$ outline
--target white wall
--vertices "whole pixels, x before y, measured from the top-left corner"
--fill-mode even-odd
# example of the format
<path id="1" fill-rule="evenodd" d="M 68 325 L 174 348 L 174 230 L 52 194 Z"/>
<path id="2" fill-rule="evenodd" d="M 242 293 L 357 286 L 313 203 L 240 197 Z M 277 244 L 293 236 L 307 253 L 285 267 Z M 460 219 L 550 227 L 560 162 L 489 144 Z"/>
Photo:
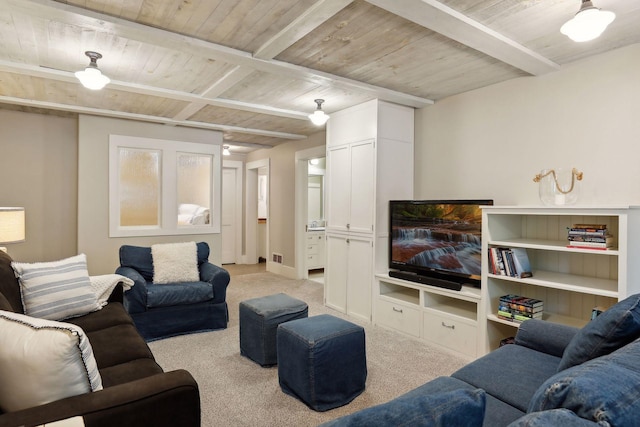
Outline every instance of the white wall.
<path id="1" fill-rule="evenodd" d="M 640 204 L 640 114 L 640 43 L 564 66 L 561 70 L 544 76 L 520 78 L 447 98 L 416 112 L 415 198 L 491 198 L 499 205 L 523 204 L 539 205 L 538 186 L 532 179 L 542 168 L 575 167 L 584 172 L 579 204 Z"/>
<path id="2" fill-rule="evenodd" d="M 109 238 L 109 196 L 109 174 L 108 159 L 109 135 L 114 134 L 199 143 L 222 144 L 221 132 L 170 126 L 141 122 L 81 115 L 79 119 L 78 146 L 78 252 L 84 252 L 87 256 L 90 275 L 113 273 L 119 264 L 118 252 L 121 245 L 126 244 L 146 246 L 156 243 L 192 241 L 204 241 L 209 244 L 211 252 L 210 261 L 220 265 L 221 255 L 221 234 L 189 235 L 119 238 Z"/>
<path id="3" fill-rule="evenodd" d="M 57 260 L 77 254 L 77 144 L 77 117 L 26 113 L 18 111 L 0 110 L 0 206 L 25 206 L 26 228 L 26 242 L 3 245 L 7 247 L 9 255 L 17 261 L 26 262 L 49 261 Z"/>

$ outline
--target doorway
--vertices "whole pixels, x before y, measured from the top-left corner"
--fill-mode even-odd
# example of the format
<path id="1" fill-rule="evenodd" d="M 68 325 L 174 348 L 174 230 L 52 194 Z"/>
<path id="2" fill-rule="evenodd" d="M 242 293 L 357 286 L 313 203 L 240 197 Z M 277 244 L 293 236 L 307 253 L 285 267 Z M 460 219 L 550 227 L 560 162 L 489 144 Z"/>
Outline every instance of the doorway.
<path id="1" fill-rule="evenodd" d="M 324 158 L 326 154 L 325 146 L 321 146 L 299 151 L 295 153 L 295 241 L 296 263 L 296 277 L 302 279 L 310 279 L 310 273 L 307 262 L 307 238 L 310 225 L 313 225 L 314 219 L 309 219 L 309 207 L 310 203 L 309 196 L 309 167 L 311 159 L 317 159 Z M 311 278 L 320 281 L 323 279 L 322 269 L 315 269 L 311 271 Z M 322 213 L 322 218 L 315 219 L 317 231 L 324 230 L 324 214 Z M 310 202 L 319 206 L 324 206 L 324 191 L 317 193 L 321 200 Z M 321 247 L 322 255 L 324 258 L 324 249 Z M 316 185 L 312 183 L 312 187 Z"/>
<path id="2" fill-rule="evenodd" d="M 264 159 L 252 162 L 246 164 L 246 193 L 245 204 L 246 210 L 245 231 L 246 229 L 245 237 L 246 241 L 244 259 L 245 264 L 258 264 L 259 260 L 259 198 L 265 199 L 264 207 L 261 207 L 260 215 L 264 215 L 265 224 L 264 247 L 263 252 L 269 254 L 269 222 L 268 218 L 269 214 L 268 196 L 269 190 L 269 159 Z M 266 176 L 266 184 L 261 193 L 259 176 Z M 269 272 L 269 260 L 267 256 L 267 269 Z"/>

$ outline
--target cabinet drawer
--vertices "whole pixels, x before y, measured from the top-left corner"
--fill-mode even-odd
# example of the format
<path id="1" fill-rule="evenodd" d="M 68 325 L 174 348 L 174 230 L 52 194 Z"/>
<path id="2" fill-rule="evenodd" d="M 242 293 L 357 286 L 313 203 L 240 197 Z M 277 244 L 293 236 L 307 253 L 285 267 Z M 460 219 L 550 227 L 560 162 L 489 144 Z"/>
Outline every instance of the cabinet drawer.
<path id="1" fill-rule="evenodd" d="M 409 334 L 416 337 L 420 337 L 420 313 L 419 309 L 396 303 L 378 298 L 376 305 L 376 322 L 381 325 Z"/>
<path id="2" fill-rule="evenodd" d="M 477 326 L 473 326 L 457 319 L 444 315 L 440 315 L 426 310 L 423 315 L 424 323 L 424 338 L 427 340 L 443 346 L 452 350 L 475 357 L 477 346 Z"/>
<path id="3" fill-rule="evenodd" d="M 306 250 L 307 254 L 312 255 L 317 254 L 319 253 L 317 244 L 307 244 L 307 248 Z"/>
<path id="4" fill-rule="evenodd" d="M 322 263 L 319 255 L 317 254 L 307 254 L 307 267 L 314 267 Z"/>

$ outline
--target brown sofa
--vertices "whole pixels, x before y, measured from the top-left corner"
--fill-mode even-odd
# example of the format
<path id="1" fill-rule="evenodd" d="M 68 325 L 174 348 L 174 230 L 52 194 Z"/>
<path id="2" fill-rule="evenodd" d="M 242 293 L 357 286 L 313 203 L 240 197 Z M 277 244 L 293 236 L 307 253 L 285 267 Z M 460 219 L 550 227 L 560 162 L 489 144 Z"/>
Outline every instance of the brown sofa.
<path id="1" fill-rule="evenodd" d="M 91 344 L 102 380 L 103 390 L 71 397 L 15 412 L 0 413 L 0 427 L 11 426 L 33 426 L 74 417 L 82 416 L 86 427 L 165 426 L 200 426 L 200 402 L 198 385 L 190 373 L 184 370 L 165 372 L 156 362 L 148 346 L 136 329 L 132 320 L 123 307 L 123 288 L 119 284 L 109 298 L 109 303 L 102 309 L 83 316 L 64 320 L 82 327 Z M 11 267 L 11 258 L 0 250 L 0 310 L 24 313 L 18 282 Z"/>

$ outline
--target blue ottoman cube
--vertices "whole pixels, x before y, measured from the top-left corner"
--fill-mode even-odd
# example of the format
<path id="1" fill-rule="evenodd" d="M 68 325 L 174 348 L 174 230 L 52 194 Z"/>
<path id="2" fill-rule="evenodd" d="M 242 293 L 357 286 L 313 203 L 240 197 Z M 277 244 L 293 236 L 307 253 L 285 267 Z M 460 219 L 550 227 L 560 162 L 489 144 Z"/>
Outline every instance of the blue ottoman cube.
<path id="1" fill-rule="evenodd" d="M 291 297 L 283 293 L 241 301 L 239 307 L 240 353 L 264 367 L 278 364 L 277 357 L 276 334 L 279 324 L 297 319 L 306 318 L 308 314 L 308 305 L 303 301 Z"/>
<path id="2" fill-rule="evenodd" d="M 364 391 L 367 373 L 364 329 L 360 326 L 334 316 L 325 314 L 288 322 L 280 325 L 277 332 L 278 371 L 280 387 L 284 392 L 297 398 L 316 411 L 326 411 L 347 404 Z"/>

